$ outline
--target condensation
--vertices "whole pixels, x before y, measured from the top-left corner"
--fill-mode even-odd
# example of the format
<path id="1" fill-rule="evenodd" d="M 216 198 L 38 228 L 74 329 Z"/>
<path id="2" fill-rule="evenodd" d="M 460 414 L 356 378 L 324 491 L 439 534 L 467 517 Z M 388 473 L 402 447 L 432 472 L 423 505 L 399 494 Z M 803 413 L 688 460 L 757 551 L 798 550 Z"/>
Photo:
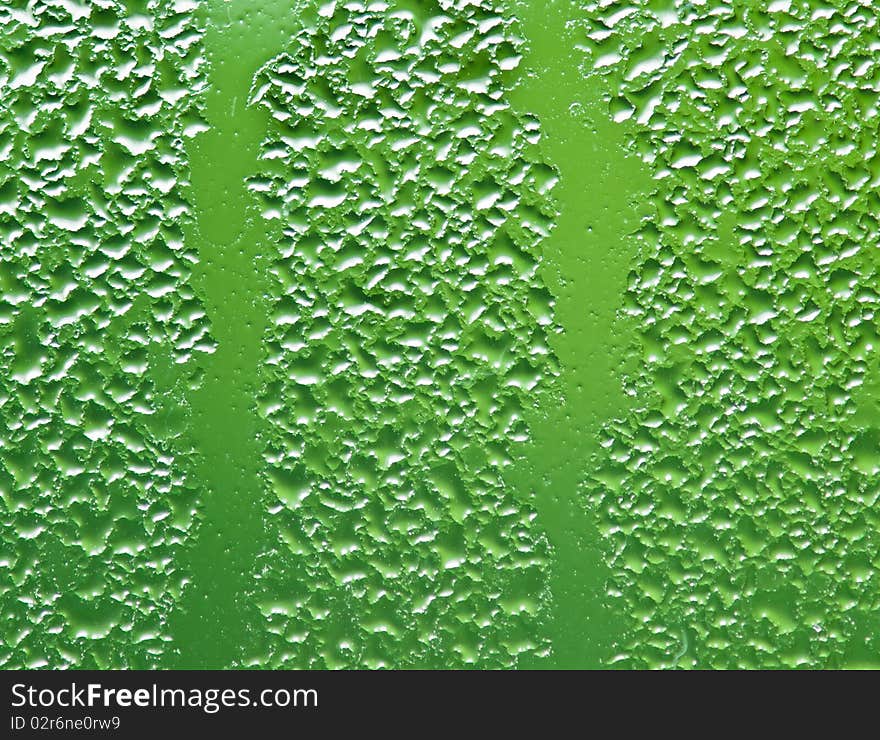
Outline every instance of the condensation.
<path id="1" fill-rule="evenodd" d="M 519 59 L 518 42 L 508 20 L 490 2 L 331 2 L 318 8 L 283 52 L 258 72 L 250 101 L 271 113 L 270 131 L 261 150 L 262 174 L 249 183 L 279 235 L 271 269 L 271 325 L 265 338 L 267 375 L 259 402 L 267 426 L 266 477 L 273 494 L 266 516 L 278 542 L 263 554 L 253 597 L 262 608 L 268 640 L 251 663 L 276 667 L 400 667 L 513 666 L 524 655 L 544 654 L 549 647 L 540 627 L 547 597 L 548 547 L 526 493 L 505 486 L 502 474 L 528 433 L 524 419 L 535 389 L 549 384 L 557 370 L 546 340 L 553 329 L 552 298 L 541 281 L 539 243 L 552 227 L 555 213 L 549 193 L 557 176 L 538 154 L 538 122 L 511 110 L 505 94 Z"/>
<path id="2" fill-rule="evenodd" d="M 657 180 L 652 211 L 635 236 L 641 253 L 627 289 L 623 311 L 641 327 L 636 347 L 642 370 L 624 379 L 635 410 L 604 429 L 602 458 L 590 477 L 589 493 L 601 519 L 614 575 L 608 588 L 629 625 L 611 661 L 636 667 L 832 667 L 876 664 L 878 509 L 877 411 L 870 388 L 876 386 L 878 223 L 878 21 L 874 2 L 606 0 L 585 5 L 583 35 L 589 71 L 607 79 L 609 115 L 618 121 Z"/>
<path id="3" fill-rule="evenodd" d="M 189 284 L 194 255 L 183 241 L 189 211 L 184 140 L 203 128 L 197 110 L 203 86 L 200 32 L 193 2 L 15 0 L 0 7 L 0 501 L 0 617 L 4 623 L 0 657 L 2 667 L 151 667 L 159 662 L 169 639 L 166 618 L 186 579 L 174 562 L 191 531 L 197 499 L 182 435 L 185 391 L 197 380 L 190 361 L 195 353 L 211 351 L 204 314 Z"/>

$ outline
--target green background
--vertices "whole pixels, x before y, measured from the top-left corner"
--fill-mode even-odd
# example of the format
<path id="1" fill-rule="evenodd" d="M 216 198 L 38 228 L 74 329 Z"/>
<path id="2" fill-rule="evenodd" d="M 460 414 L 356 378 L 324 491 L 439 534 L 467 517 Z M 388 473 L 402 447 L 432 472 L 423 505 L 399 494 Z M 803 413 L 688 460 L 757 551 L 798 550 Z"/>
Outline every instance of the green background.
<path id="1" fill-rule="evenodd" d="M 700 668 L 871 667 L 876 665 L 878 518 L 876 268 L 880 225 L 876 13 L 869 2 L 692 0 L 321 3 L 304 0 L 206 0 L 202 3 L 105 0 L 91 8 L 9 2 L 3 10 L 2 145 L 2 396 L 2 666 L 7 667 L 339 667 Z M 454 349 L 450 365 L 413 359 L 413 368 L 452 388 L 453 406 L 418 396 L 420 384 L 383 375 L 408 351 L 377 353 L 379 387 L 343 376 L 359 411 L 329 421 L 327 359 L 312 397 L 292 380 L 301 365 L 341 352 L 352 361 L 434 321 L 471 341 L 460 292 L 492 293 L 483 310 L 501 323 L 489 342 L 512 348 L 511 376 L 484 374 Z M 461 230 L 491 223 L 458 262 L 433 263 L 425 275 L 398 254 L 404 296 L 364 288 L 365 277 L 328 277 L 309 250 L 350 225 L 358 202 L 388 188 L 380 219 L 411 236 L 422 213 L 402 208 L 410 181 L 432 218 L 452 215 Z M 429 70 L 410 107 L 401 70 L 349 60 L 345 23 L 359 15 L 423 32 L 438 15 L 449 21 L 436 39 L 389 47 Z M 333 212 L 296 206 L 304 192 L 336 192 L 319 144 L 290 143 L 295 126 L 338 126 L 362 159 L 383 160 Z M 479 143 L 451 169 L 452 195 L 437 198 L 427 165 L 458 117 L 500 138 L 509 115 L 513 147 L 501 154 Z M 509 227 L 525 277 L 507 292 L 491 292 L 488 262 L 500 213 L 461 204 L 483 187 L 498 201 L 513 197 Z M 417 303 L 411 318 L 351 319 L 321 309 L 352 294 L 399 306 L 429 283 L 446 304 Z M 383 113 L 375 142 L 353 133 L 368 117 L 338 70 L 387 93 L 406 113 Z M 299 345 L 286 334 L 293 297 L 317 296 Z M 456 471 L 421 498 L 400 492 L 449 459 Z M 366 228 L 353 250 L 368 261 L 392 239 Z M 415 151 L 408 166 L 383 138 L 386 129 Z M 302 443 L 304 466 L 269 458 Z M 380 461 L 359 479 L 357 455 Z M 496 96 L 459 91 L 476 79 Z M 344 177 L 359 169 L 338 152 Z"/>

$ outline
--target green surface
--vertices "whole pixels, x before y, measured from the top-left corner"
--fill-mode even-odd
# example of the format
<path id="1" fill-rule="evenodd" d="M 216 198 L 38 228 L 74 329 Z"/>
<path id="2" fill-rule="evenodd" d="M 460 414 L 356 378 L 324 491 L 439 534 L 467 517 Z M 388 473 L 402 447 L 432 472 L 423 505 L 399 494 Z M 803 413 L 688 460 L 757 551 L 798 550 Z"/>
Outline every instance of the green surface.
<path id="1" fill-rule="evenodd" d="M 876 13 L 868 2 L 677 0 L 391 0 L 383 2 L 101 0 L 87 5 L 41 1 L 0 7 L 0 533 L 0 665 L 7 667 L 746 667 L 864 667 L 876 664 L 877 451 L 876 254 L 878 235 Z"/>

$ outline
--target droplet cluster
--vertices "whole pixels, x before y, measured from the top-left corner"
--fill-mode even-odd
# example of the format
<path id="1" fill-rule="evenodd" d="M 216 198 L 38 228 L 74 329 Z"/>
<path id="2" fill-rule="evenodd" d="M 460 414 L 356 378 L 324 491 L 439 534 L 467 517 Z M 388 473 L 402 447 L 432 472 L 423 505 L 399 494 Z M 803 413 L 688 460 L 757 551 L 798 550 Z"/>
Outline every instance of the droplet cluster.
<path id="1" fill-rule="evenodd" d="M 592 73 L 607 77 L 609 114 L 630 132 L 630 142 L 657 178 L 653 212 L 635 235 L 641 254 L 631 276 L 622 311 L 637 322 L 641 370 L 624 379 L 634 410 L 604 429 L 602 458 L 588 486 L 607 538 L 613 575 L 609 588 L 630 624 L 612 660 L 634 667 L 830 667 L 876 663 L 877 560 L 880 543 L 878 416 L 864 411 L 866 380 L 876 364 L 880 157 L 878 149 L 878 8 L 869 0 L 776 0 L 764 4 L 718 0 L 603 0 L 585 5 L 584 40 Z"/>
<path id="2" fill-rule="evenodd" d="M 266 422 L 266 476 L 273 495 L 266 514 L 278 541 L 264 556 L 253 594 L 266 620 L 267 643 L 253 664 L 281 667 L 514 666 L 521 655 L 547 651 L 539 624 L 546 600 L 547 545 L 525 493 L 506 488 L 502 476 L 516 446 L 528 437 L 524 417 L 536 387 L 544 387 L 557 372 L 546 339 L 553 329 L 552 298 L 541 281 L 539 243 L 552 227 L 554 171 L 538 156 L 538 122 L 513 112 L 504 94 L 520 56 L 510 24 L 490 1 L 364 2 L 356 1 L 321 5 L 283 52 L 258 72 L 251 97 L 272 119 L 262 151 L 260 176 L 249 181 L 266 217 L 277 225 L 279 237 L 270 272 L 272 307 L 261 410 Z"/>
<path id="3" fill-rule="evenodd" d="M 189 362 L 194 353 L 212 350 L 204 315 L 189 283 L 195 256 L 183 241 L 188 212 L 184 140 L 203 128 L 197 110 L 203 87 L 201 41 L 195 3 L 185 0 L 12 0 L 0 6 L 0 541 L 0 617 L 4 624 L 0 667 L 147 667 L 157 664 L 167 644 L 166 615 L 186 579 L 174 563 L 193 522 L 197 496 L 187 476 L 183 393 L 196 379 Z"/>

